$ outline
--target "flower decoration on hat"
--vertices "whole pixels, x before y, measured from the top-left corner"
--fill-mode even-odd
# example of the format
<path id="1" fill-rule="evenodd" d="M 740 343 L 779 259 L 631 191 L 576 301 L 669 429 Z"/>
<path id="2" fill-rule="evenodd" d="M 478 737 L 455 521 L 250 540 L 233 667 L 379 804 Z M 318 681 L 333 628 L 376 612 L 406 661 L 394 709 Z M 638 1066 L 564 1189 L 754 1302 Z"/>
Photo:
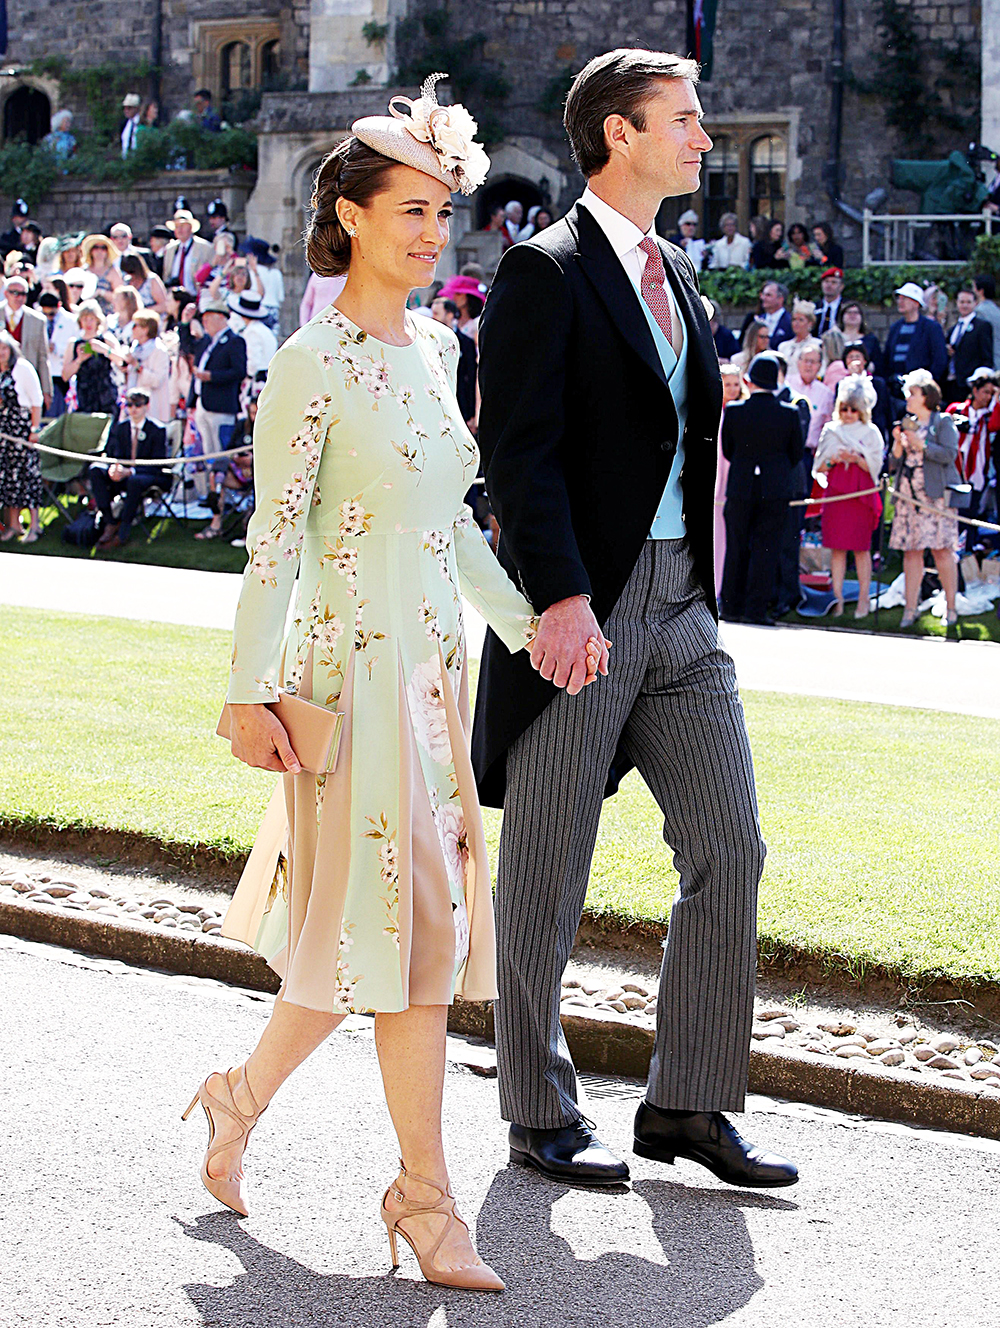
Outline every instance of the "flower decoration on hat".
<path id="1" fill-rule="evenodd" d="M 438 156 L 442 171 L 453 174 L 462 193 L 469 195 L 484 182 L 490 168 L 490 159 L 481 145 L 473 140 L 479 126 L 467 109 L 460 105 L 442 106 L 437 101 L 436 84 L 448 75 L 435 72 L 422 83 L 420 98 L 414 100 L 401 96 L 394 96 L 389 104 L 390 115 L 401 121 L 410 134 L 420 142 L 428 143 Z M 409 108 L 408 114 L 397 109 L 397 102 Z"/>

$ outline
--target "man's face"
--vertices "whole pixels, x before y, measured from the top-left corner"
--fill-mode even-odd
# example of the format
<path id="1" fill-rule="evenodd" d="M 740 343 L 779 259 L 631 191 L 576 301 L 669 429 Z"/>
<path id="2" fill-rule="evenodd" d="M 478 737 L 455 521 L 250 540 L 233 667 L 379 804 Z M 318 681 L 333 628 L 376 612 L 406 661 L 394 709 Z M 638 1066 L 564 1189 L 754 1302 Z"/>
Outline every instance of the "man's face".
<path id="1" fill-rule="evenodd" d="M 770 282 L 763 287 L 760 297 L 763 310 L 767 313 L 772 313 L 781 307 L 784 302 L 784 298 L 776 283 Z"/>
<path id="2" fill-rule="evenodd" d="M 210 311 L 202 314 L 201 318 L 205 331 L 209 336 L 214 338 L 227 324 L 228 320 L 227 316 L 215 311 Z"/>
<path id="3" fill-rule="evenodd" d="M 843 291 L 844 285 L 842 278 L 833 276 L 825 277 L 821 282 L 821 287 L 825 300 L 830 303 L 834 302 Z"/>
<path id="4" fill-rule="evenodd" d="M 444 324 L 449 327 L 453 327 L 454 321 L 454 316 L 447 310 L 444 299 L 435 299 L 432 303 L 431 309 L 433 318 L 437 321 Z"/>
<path id="5" fill-rule="evenodd" d="M 209 218 L 209 224 L 212 230 L 216 233 L 225 228 L 227 222 L 227 218 L 216 214 Z"/>
<path id="6" fill-rule="evenodd" d="M 149 403 L 127 402 L 127 411 L 130 421 L 135 425 L 140 425 L 145 418 Z"/>
<path id="7" fill-rule="evenodd" d="M 689 80 L 662 80 L 662 87 L 645 102 L 646 131 L 640 132 L 626 121 L 623 133 L 630 166 L 639 184 L 663 197 L 694 193 L 699 187 L 703 154 L 711 149 L 712 141 L 701 127 L 701 106 L 693 85 Z"/>
<path id="8" fill-rule="evenodd" d="M 910 321 L 916 318 L 920 313 L 921 307 L 919 302 L 909 297 L 898 295 L 897 300 L 898 312 L 905 318 Z"/>
<path id="9" fill-rule="evenodd" d="M 516 225 L 520 225 L 523 219 L 523 206 L 518 202 L 512 202 L 506 210 L 506 214 L 511 221 Z"/>
<path id="10" fill-rule="evenodd" d="M 131 241 L 131 232 L 114 226 L 109 236 L 119 253 L 123 253 L 129 248 Z"/>
<path id="11" fill-rule="evenodd" d="M 175 220 L 175 236 L 181 243 L 185 243 L 192 236 L 192 226 L 190 222 L 185 220 Z"/>
<path id="12" fill-rule="evenodd" d="M 971 292 L 964 291 L 959 293 L 956 299 L 956 305 L 958 314 L 961 319 L 971 315 L 975 307 L 975 299 Z"/>
<path id="13" fill-rule="evenodd" d="M 204 98 L 196 95 L 193 100 L 194 108 L 199 115 L 203 115 L 209 104 Z"/>
<path id="14" fill-rule="evenodd" d="M 27 287 L 21 279 L 13 279 L 9 281 L 5 290 L 5 297 L 12 308 L 16 311 L 22 307 L 26 299 L 27 293 Z"/>
<path id="15" fill-rule="evenodd" d="M 810 351 L 801 353 L 798 359 L 798 367 L 799 375 L 804 383 L 809 384 L 815 380 L 819 372 L 821 358 L 818 352 Z"/>
<path id="16" fill-rule="evenodd" d="M 695 238 L 697 227 L 697 223 L 688 221 L 680 223 L 680 233 L 686 238 Z"/>
<path id="17" fill-rule="evenodd" d="M 736 234 L 737 228 L 737 222 L 733 217 L 727 216 L 721 224 L 722 234 L 730 239 Z"/>

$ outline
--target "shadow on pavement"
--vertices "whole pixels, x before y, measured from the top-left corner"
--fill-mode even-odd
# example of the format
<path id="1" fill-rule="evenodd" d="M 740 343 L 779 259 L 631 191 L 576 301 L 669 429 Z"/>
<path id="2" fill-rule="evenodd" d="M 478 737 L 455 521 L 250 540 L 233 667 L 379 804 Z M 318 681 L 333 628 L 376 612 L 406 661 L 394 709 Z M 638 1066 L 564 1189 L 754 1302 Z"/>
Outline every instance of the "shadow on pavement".
<path id="1" fill-rule="evenodd" d="M 636 1182 L 630 1204 L 622 1197 L 621 1222 L 608 1217 L 608 1197 L 594 1211 L 592 1224 L 580 1234 L 581 1244 L 605 1250 L 594 1257 L 577 1257 L 569 1240 L 553 1231 L 554 1208 L 565 1195 L 578 1193 L 511 1167 L 496 1174 L 477 1220 L 479 1252 L 508 1280 L 508 1293 L 499 1297 L 451 1290 L 392 1275 L 362 1277 L 321 1273 L 257 1241 L 231 1214 L 207 1213 L 191 1224 L 178 1221 L 187 1237 L 223 1246 L 245 1269 L 226 1285 L 189 1284 L 183 1287 L 206 1328 L 288 1328 L 315 1324 L 335 1328 L 500 1328 L 550 1328 L 555 1323 L 581 1328 L 624 1322 L 639 1328 L 709 1328 L 748 1303 L 762 1286 L 743 1210 L 796 1211 L 798 1205 L 769 1195 L 692 1187 L 657 1179 Z M 635 1197 L 648 1207 L 655 1248 L 650 1248 L 648 1232 L 629 1230 L 628 1218 L 636 1216 Z M 349 1240 L 353 1221 L 331 1214 L 330 1241 Z M 606 1246 L 637 1247 L 645 1242 L 651 1258 Z"/>

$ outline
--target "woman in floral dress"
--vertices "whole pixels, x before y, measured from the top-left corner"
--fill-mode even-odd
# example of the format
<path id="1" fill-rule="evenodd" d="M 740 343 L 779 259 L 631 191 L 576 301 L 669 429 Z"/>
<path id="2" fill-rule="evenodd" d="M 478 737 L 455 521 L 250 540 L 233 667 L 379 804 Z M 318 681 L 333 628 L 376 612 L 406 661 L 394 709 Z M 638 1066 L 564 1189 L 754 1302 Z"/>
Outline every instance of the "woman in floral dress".
<path id="1" fill-rule="evenodd" d="M 429 285 L 448 236 L 451 191 L 476 187 L 489 163 L 472 138 L 476 125 L 462 107 L 437 108 L 431 84 L 408 116 L 370 117 L 326 158 L 317 176 L 307 254 L 310 269 L 324 276 L 349 272 L 342 296 L 292 336 L 273 359 L 254 428 L 256 511 L 248 532 L 249 561 L 237 614 L 229 694 L 234 754 L 253 765 L 284 772 L 226 920 L 224 933 L 256 946 L 284 979 L 269 1025 L 244 1067 L 210 1075 L 198 1092 L 214 1130 L 202 1177 L 213 1194 L 242 1212 L 239 1166 L 247 1133 L 279 1084 L 351 1012 L 376 1012 L 376 1043 L 403 1164 L 381 1207 L 395 1260 L 397 1233 L 413 1245 L 427 1280 L 500 1291 L 504 1284 L 475 1254 L 467 1228 L 456 1215 L 439 1134 L 447 1009 L 455 994 L 485 1000 L 494 996 L 494 938 L 488 865 L 468 747 L 468 684 L 462 594 L 474 603 L 513 652 L 533 636 L 532 608 L 497 563 L 462 500 L 478 470 L 478 452 L 454 398 L 459 344 L 448 328 L 405 312 L 409 291 Z M 269 709 L 281 687 L 345 715 L 338 766 L 326 776 L 301 772 L 283 729 Z M 286 607 L 294 594 L 291 628 L 285 635 Z"/>

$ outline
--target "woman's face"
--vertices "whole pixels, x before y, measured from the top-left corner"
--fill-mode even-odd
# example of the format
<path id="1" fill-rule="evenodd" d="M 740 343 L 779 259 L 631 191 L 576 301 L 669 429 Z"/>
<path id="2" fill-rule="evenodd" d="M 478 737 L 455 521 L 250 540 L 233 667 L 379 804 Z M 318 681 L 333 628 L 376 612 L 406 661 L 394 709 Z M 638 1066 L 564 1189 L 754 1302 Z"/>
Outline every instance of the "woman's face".
<path id="1" fill-rule="evenodd" d="M 845 402 L 839 406 L 839 411 L 841 422 L 845 424 L 852 424 L 858 421 L 859 417 L 859 410 L 854 406 Z"/>
<path id="2" fill-rule="evenodd" d="M 7 344 L 0 342 L 0 372 L 5 372 L 10 365 L 11 359 L 11 349 Z"/>
<path id="3" fill-rule="evenodd" d="M 723 405 L 727 404 L 732 401 L 737 400 L 740 396 L 740 375 L 737 373 L 727 373 L 722 377 L 723 393 Z"/>
<path id="4" fill-rule="evenodd" d="M 867 375 L 867 362 L 863 353 L 856 351 L 851 351 L 845 358 L 845 364 L 849 373 L 854 374 L 862 374 Z"/>
<path id="5" fill-rule="evenodd" d="M 85 340 L 94 337 L 97 333 L 99 324 L 96 316 L 89 312 L 85 312 L 79 319 L 79 324 L 82 336 Z"/>
<path id="6" fill-rule="evenodd" d="M 139 323 L 134 325 L 133 330 L 133 334 L 136 340 L 141 344 L 148 341 L 150 335 L 148 327 L 145 324 Z"/>
<path id="7" fill-rule="evenodd" d="M 918 387 L 907 388 L 906 397 L 907 410 L 912 414 L 921 415 L 927 413 L 927 407 L 922 389 Z"/>
<path id="8" fill-rule="evenodd" d="M 131 317 L 131 307 L 121 290 L 114 292 L 113 299 L 113 306 L 121 321 L 129 321 Z"/>
<path id="9" fill-rule="evenodd" d="M 811 320 L 804 313 L 793 313 L 791 320 L 794 336 L 800 340 L 804 340 L 811 330 L 812 326 Z"/>
<path id="10" fill-rule="evenodd" d="M 808 243 L 808 238 L 804 229 L 800 224 L 793 224 L 789 229 L 789 240 L 793 245 L 801 246 Z"/>
<path id="11" fill-rule="evenodd" d="M 842 316 L 845 329 L 859 330 L 863 320 L 861 311 L 859 307 L 855 305 L 848 305 L 842 311 Z"/>
<path id="12" fill-rule="evenodd" d="M 231 290 L 238 292 L 248 289 L 249 285 L 249 272 L 245 265 L 240 264 L 233 267 L 230 271 L 228 280 Z"/>
<path id="13" fill-rule="evenodd" d="M 766 327 L 758 329 L 757 334 L 755 350 L 755 354 L 761 353 L 769 348 L 770 337 Z"/>
<path id="14" fill-rule="evenodd" d="M 780 222 L 774 222 L 771 226 L 769 234 L 769 238 L 772 243 L 779 243 L 783 236 L 783 224 Z"/>
<path id="15" fill-rule="evenodd" d="M 535 222 L 536 230 L 540 231 L 549 227 L 552 223 L 552 218 L 550 213 L 543 208 L 536 216 Z"/>
<path id="16" fill-rule="evenodd" d="M 357 235 L 352 244 L 352 263 L 384 285 L 402 291 L 425 288 L 432 283 L 439 259 L 450 238 L 451 194 L 444 184 L 411 167 L 399 165 L 390 170 L 385 177 L 386 187 L 364 206 L 340 198 L 337 203 L 337 213 L 347 229 L 356 229 Z"/>
<path id="17" fill-rule="evenodd" d="M 109 259 L 108 252 L 106 246 L 100 245 L 94 245 L 90 252 L 90 267 L 98 271 L 102 271 L 107 267 Z"/>

